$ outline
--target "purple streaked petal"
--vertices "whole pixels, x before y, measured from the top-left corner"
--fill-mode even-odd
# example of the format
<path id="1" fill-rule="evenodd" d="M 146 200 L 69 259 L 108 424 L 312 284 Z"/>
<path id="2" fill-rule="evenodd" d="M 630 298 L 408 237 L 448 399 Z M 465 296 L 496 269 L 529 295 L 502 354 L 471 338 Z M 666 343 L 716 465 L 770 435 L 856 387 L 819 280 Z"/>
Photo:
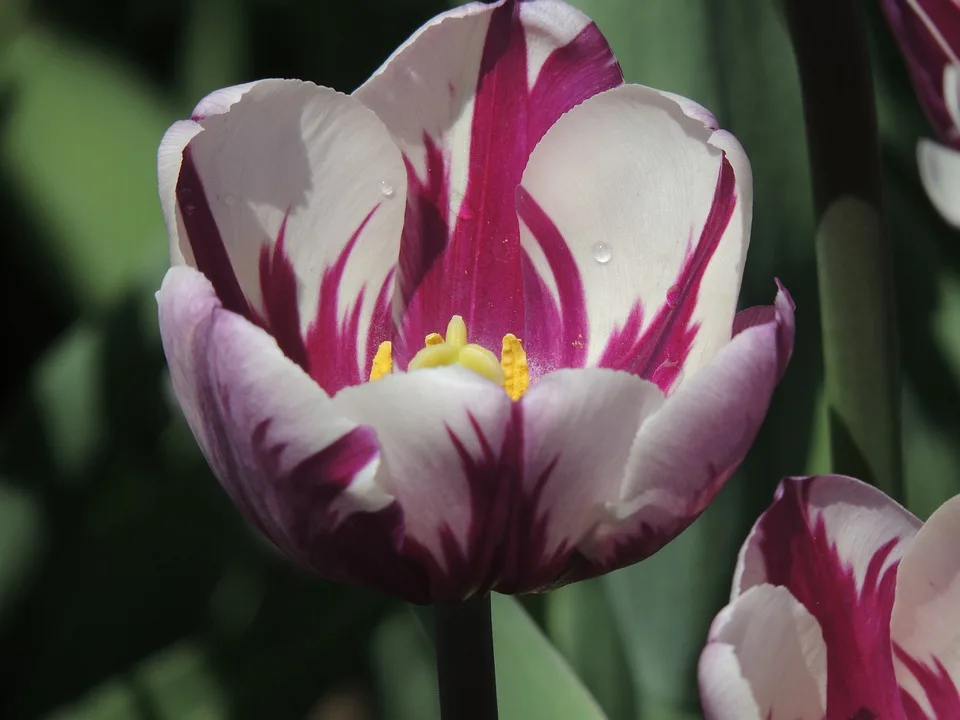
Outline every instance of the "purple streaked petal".
<path id="1" fill-rule="evenodd" d="M 735 181 L 732 165 L 724 157 L 721 164 L 713 201 L 698 242 L 685 259 L 676 281 L 667 292 L 666 300 L 642 333 L 629 333 L 632 315 L 621 331 L 614 331 L 598 363 L 599 366 L 629 371 L 655 383 L 665 392 L 669 392 L 688 367 L 687 360 L 700 328 L 693 320 L 703 276 L 725 232 L 736 204 Z M 640 311 L 642 307 L 639 302 L 633 309 Z"/>
<path id="2" fill-rule="evenodd" d="M 960 150 L 922 138 L 917 145 L 917 159 L 922 183 L 931 202 L 945 220 L 956 228 L 960 228 Z"/>
<path id="3" fill-rule="evenodd" d="M 729 340 L 749 233 L 751 206 L 751 178 L 745 154 L 732 136 L 705 123 L 706 115 L 691 103 L 680 104 L 675 98 L 642 86 L 621 86 L 592 97 L 562 117 L 546 134 L 529 160 L 518 195 L 522 245 L 543 285 L 552 291 L 538 308 L 528 301 L 528 319 L 554 312 L 561 317 L 584 315 L 587 326 L 574 337 L 563 322 L 561 348 L 580 343 L 586 363 L 631 371 L 669 391 L 690 378 Z M 561 266 L 549 256 L 561 245 L 568 256 Z"/>
<path id="4" fill-rule="evenodd" d="M 960 718 L 960 571 L 960 499 L 959 495 L 945 503 L 932 515 L 918 532 L 901 559 L 897 575 L 896 596 L 891 621 L 891 633 L 895 646 L 897 663 L 896 672 L 904 693 L 931 718 Z"/>
<path id="5" fill-rule="evenodd" d="M 523 254 L 525 292 L 531 292 L 525 300 L 525 328 L 523 338 L 531 368 L 532 379 L 556 369 L 581 367 L 585 364 L 589 331 L 584 296 L 584 290 L 577 264 L 565 240 L 551 219 L 523 187 L 518 187 L 516 194 L 517 214 L 536 242 L 542 265 L 549 269 L 548 273 L 539 271 L 525 247 Z M 552 287 L 545 282 L 552 279 Z"/>
<path id="6" fill-rule="evenodd" d="M 622 83 L 622 75 L 603 37 L 589 19 L 563 3 L 547 0 L 526 3 L 506 0 L 490 5 L 470 4 L 437 17 L 412 36 L 355 95 L 385 121 L 405 154 L 409 175 L 408 208 L 398 274 L 399 304 L 407 310 L 404 324 L 395 345 L 400 367 L 420 347 L 424 334 L 442 329 L 453 313 L 463 315 L 475 341 L 494 348 L 507 332 L 520 333 L 523 323 L 523 271 L 513 193 L 533 146 L 559 116 L 589 96 Z"/>
<path id="7" fill-rule="evenodd" d="M 333 401 L 339 412 L 354 422 L 374 428 L 383 456 L 374 482 L 395 498 L 406 514 L 401 553 L 412 562 L 427 568 L 432 600 L 453 601 L 490 588 L 500 559 L 499 553 L 513 501 L 515 464 L 504 462 L 517 438 L 510 431 L 512 401 L 498 385 L 460 366 L 451 366 L 390 375 L 374 382 L 342 390 Z"/>
<path id="8" fill-rule="evenodd" d="M 630 374 L 595 368 L 582 370 L 561 370 L 548 374 L 533 385 L 519 403 L 518 425 L 512 431 L 522 436 L 522 485 L 512 531 L 516 534 L 507 540 L 506 563 L 496 589 L 502 592 L 522 592 L 542 589 L 561 581 L 580 542 L 604 516 L 606 504 L 618 497 L 630 448 L 642 423 L 662 406 L 663 394 L 652 384 Z"/>
<path id="9" fill-rule="evenodd" d="M 894 644 L 894 652 L 897 664 L 897 674 L 901 684 L 901 698 L 907 720 L 936 720 L 960 717 L 960 695 L 957 684 L 941 661 L 935 657 L 928 663 L 921 661 L 902 650 L 898 645 Z M 909 690 L 904 687 L 905 682 L 909 684 Z"/>
<path id="10" fill-rule="evenodd" d="M 785 339 L 794 333 L 793 308 L 781 292 L 776 300 L 778 310 L 772 323 L 751 327 L 734 337 L 692 380 L 683 383 L 641 427 L 632 446 L 619 496 L 607 505 L 607 517 L 579 547 L 587 562 L 581 575 L 590 576 L 635 563 L 654 553 L 688 526 L 710 502 L 743 459 L 757 433 L 780 375 L 783 348 L 793 344 Z"/>
<path id="11" fill-rule="evenodd" d="M 756 306 L 744 309 L 736 314 L 733 325 L 733 336 L 737 335 L 748 328 L 777 321 L 778 316 L 782 318 L 787 309 L 792 313 L 796 308 L 794 301 L 779 279 L 776 282 L 778 289 L 777 304 L 766 306 Z M 779 356 L 781 360 L 779 374 L 781 379 L 793 354 L 794 344 L 794 332 L 781 334 L 782 345 L 779 350 Z"/>
<path id="12" fill-rule="evenodd" d="M 186 241 L 181 245 L 179 236 L 183 230 L 176 201 L 176 187 L 181 165 L 183 151 L 189 143 L 203 128 L 197 121 L 209 116 L 224 113 L 246 92 L 257 83 L 247 83 L 217 90 L 201 100 L 191 113 L 191 119 L 175 122 L 164 135 L 158 150 L 158 192 L 170 241 L 170 249 L 172 264 L 184 264 L 195 265 L 192 251 Z"/>
<path id="13" fill-rule="evenodd" d="M 711 626 L 708 642 L 700 658 L 698 671 L 701 700 L 707 720 L 824 720 L 826 701 L 826 649 L 816 620 L 785 588 L 759 584 L 751 588 L 720 612 Z"/>
<path id="14" fill-rule="evenodd" d="M 883 8 L 909 68 L 914 87 L 930 122 L 934 126 L 941 141 L 960 149 L 960 128 L 951 117 L 943 94 L 944 84 L 944 71 L 947 66 L 960 64 L 960 9 L 954 0 L 883 0 Z"/>
<path id="15" fill-rule="evenodd" d="M 353 98 L 300 81 L 261 81 L 250 88 L 222 114 L 198 115 L 195 124 L 203 129 L 184 147 L 176 187 L 179 221 L 178 241 L 195 266 L 210 279 L 225 307 L 264 327 L 276 337 L 282 350 L 316 379 L 329 394 L 367 377 L 370 343 L 388 339 L 382 310 L 398 255 L 405 203 L 406 174 L 400 154 L 380 120 Z"/>
<path id="16" fill-rule="evenodd" d="M 891 653 L 890 620 L 897 580 L 897 567 L 905 547 L 920 525 L 919 521 L 877 489 L 853 479 L 839 476 L 821 476 L 786 480 L 781 483 L 772 506 L 760 517 L 741 551 L 733 593 L 735 598 L 752 586 L 765 583 L 785 587 L 819 623 L 827 651 L 827 718 L 849 718 L 863 712 L 873 712 L 868 717 L 900 717 L 900 693 Z"/>
<path id="17" fill-rule="evenodd" d="M 297 563 L 327 579 L 381 589 L 422 603 L 429 598 L 425 575 L 418 564 L 398 557 L 398 540 L 403 534 L 402 508 L 374 481 L 381 454 L 374 431 L 343 418 L 333 401 L 279 349 L 273 338 L 240 316 L 224 309 L 208 279 L 190 267 L 174 267 L 167 273 L 158 296 L 161 333 L 175 391 L 187 421 L 213 471 L 244 515 Z"/>

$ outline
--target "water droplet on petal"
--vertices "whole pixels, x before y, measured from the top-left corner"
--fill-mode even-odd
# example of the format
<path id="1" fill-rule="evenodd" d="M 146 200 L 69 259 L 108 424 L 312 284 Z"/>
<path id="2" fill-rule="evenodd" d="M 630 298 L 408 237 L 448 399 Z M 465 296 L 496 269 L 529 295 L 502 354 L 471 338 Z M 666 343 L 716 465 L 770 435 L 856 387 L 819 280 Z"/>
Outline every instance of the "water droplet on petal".
<path id="1" fill-rule="evenodd" d="M 224 196 L 223 200 L 226 206 L 231 207 L 235 206 L 236 200 L 235 196 L 231 194 L 228 194 Z"/>
<path id="2" fill-rule="evenodd" d="M 606 264 L 612 259 L 612 249 L 610 245 L 604 242 L 596 242 L 592 248 L 592 255 L 595 261 L 601 264 Z"/>
<path id="3" fill-rule="evenodd" d="M 382 195 L 387 198 L 392 198 L 395 194 L 395 188 L 385 179 L 380 181 L 380 190 Z"/>

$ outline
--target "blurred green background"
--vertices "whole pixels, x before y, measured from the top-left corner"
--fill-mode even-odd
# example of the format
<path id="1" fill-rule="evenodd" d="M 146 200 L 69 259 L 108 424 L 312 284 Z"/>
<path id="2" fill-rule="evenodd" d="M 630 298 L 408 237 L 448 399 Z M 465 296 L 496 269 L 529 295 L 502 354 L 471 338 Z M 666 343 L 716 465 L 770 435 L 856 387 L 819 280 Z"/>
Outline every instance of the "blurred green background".
<path id="1" fill-rule="evenodd" d="M 248 530 L 210 475 L 171 397 L 156 326 L 154 294 L 166 267 L 166 237 L 155 192 L 155 151 L 164 129 L 210 90 L 256 77 L 301 77 L 344 90 L 356 88 L 406 36 L 445 4 L 428 0 L 0 0 L 0 260 L 4 371 L 0 376 L 0 718 L 161 719 L 434 720 L 437 710 L 430 643 L 412 611 L 389 599 L 304 578 Z M 742 304 L 769 303 L 777 275 L 790 288 L 798 304 L 798 348 L 760 438 L 742 469 L 696 526 L 645 564 L 542 597 L 494 604 L 502 718 L 672 719 L 698 717 L 694 668 L 710 620 L 727 596 L 736 549 L 782 475 L 826 469 L 826 448 L 811 205 L 798 84 L 787 35 L 775 0 L 579 0 L 607 34 L 629 79 L 687 95 L 709 107 L 746 147 L 755 172 L 755 223 Z M 903 369 L 907 503 L 922 518 L 960 489 L 960 238 L 940 221 L 922 193 L 913 158 L 917 137 L 930 134 L 875 2 L 863 2 L 871 33 L 884 164 L 888 225 L 895 242 Z"/>

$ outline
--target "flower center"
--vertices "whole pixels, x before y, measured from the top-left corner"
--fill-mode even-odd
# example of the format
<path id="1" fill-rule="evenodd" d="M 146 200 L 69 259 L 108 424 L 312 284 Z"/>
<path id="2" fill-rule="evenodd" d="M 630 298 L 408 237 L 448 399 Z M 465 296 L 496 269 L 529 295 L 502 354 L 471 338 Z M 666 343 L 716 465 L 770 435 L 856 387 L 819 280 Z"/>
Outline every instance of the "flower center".
<path id="1" fill-rule="evenodd" d="M 503 337 L 500 360 L 489 349 L 477 344 L 469 343 L 466 325 L 461 315 L 454 315 L 448 323 L 445 336 L 435 332 L 426 336 L 423 348 L 415 354 L 408 364 L 408 371 L 458 364 L 463 366 L 502 386 L 509 396 L 514 400 L 520 399 L 529 387 L 529 373 L 526 356 L 519 339 L 514 335 L 509 333 Z M 392 344 L 388 341 L 380 344 L 372 364 L 370 380 L 374 381 L 392 372 Z"/>

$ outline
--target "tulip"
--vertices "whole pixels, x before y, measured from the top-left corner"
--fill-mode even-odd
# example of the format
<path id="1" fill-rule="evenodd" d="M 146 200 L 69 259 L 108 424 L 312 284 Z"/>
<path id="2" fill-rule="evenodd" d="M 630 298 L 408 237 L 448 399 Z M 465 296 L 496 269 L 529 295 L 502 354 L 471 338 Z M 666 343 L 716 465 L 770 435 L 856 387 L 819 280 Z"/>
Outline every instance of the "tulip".
<path id="1" fill-rule="evenodd" d="M 843 475 L 785 479 L 778 488 L 774 503 L 758 520 L 740 552 L 730 602 L 714 620 L 699 668 L 701 695 L 706 717 L 712 720 L 897 720 L 946 720 L 960 717 L 960 568 L 960 495 L 945 503 L 924 524 L 876 488 Z"/>
<path id="2" fill-rule="evenodd" d="M 158 296 L 162 338 L 177 399 L 213 472 L 248 520 L 300 566 L 324 578 L 379 590 L 418 603 L 457 601 L 488 592 L 529 593 L 606 572 L 648 557 L 692 522 L 733 472 L 752 442 L 793 347 L 793 302 L 781 287 L 773 306 L 735 311 L 749 235 L 752 190 L 749 165 L 740 145 L 699 105 L 674 95 L 626 83 L 606 42 L 592 21 L 558 0 L 504 1 L 468 4 L 427 22 L 351 96 L 301 81 L 265 80 L 214 92 L 166 134 L 159 151 L 159 189 L 173 260 Z"/>
<path id="3" fill-rule="evenodd" d="M 921 139 L 917 147 L 917 156 L 921 179 L 931 201 L 946 221 L 960 228 L 960 7 L 955 0 L 884 0 L 883 5 L 888 20 L 907 63 L 916 93 L 940 141 Z"/>

